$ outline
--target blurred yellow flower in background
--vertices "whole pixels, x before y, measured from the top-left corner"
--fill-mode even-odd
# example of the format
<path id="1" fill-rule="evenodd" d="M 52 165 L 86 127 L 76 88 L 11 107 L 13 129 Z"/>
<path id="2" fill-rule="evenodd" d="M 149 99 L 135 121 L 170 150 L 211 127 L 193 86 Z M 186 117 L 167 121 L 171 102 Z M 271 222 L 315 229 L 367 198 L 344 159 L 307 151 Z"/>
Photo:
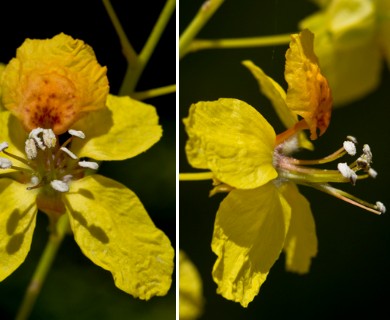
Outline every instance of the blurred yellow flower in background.
<path id="1" fill-rule="evenodd" d="M 202 315 L 204 302 L 202 281 L 199 272 L 195 266 L 182 249 L 179 252 L 179 316 L 180 320 L 187 320 L 198 319 Z"/>
<path id="2" fill-rule="evenodd" d="M 347 104 L 361 98 L 374 91 L 379 85 L 383 68 L 383 62 L 386 61 L 388 71 L 390 63 L 390 0 L 329 0 L 327 1 L 315 1 L 321 6 L 321 10 L 311 15 L 300 22 L 301 29 L 307 28 L 315 34 L 314 48 L 319 60 L 322 71 L 327 78 L 331 87 L 335 105 Z"/>

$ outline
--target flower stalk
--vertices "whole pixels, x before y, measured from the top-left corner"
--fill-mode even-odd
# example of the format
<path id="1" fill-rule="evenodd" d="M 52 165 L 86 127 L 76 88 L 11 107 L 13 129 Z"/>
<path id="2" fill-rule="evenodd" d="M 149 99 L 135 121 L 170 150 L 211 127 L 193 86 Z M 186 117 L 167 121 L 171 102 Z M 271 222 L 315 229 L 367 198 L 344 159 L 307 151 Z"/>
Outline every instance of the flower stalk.
<path id="1" fill-rule="evenodd" d="M 53 263 L 60 246 L 65 236 L 69 230 L 69 222 L 68 215 L 63 215 L 58 221 L 56 227 L 51 231 L 48 242 L 40 259 L 29 285 L 26 290 L 24 298 L 16 316 L 16 320 L 23 320 L 28 318 L 32 310 L 36 300 L 40 292 L 44 282 L 51 267 Z"/>

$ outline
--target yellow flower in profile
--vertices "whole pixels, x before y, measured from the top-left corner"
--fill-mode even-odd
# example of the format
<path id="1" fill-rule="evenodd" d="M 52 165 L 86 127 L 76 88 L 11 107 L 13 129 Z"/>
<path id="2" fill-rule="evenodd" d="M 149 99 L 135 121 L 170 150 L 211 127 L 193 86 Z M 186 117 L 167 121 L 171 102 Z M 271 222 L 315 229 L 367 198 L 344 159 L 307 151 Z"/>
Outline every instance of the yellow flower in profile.
<path id="1" fill-rule="evenodd" d="M 320 2 L 321 10 L 311 15 L 300 22 L 300 27 L 309 29 L 316 35 L 314 46 L 319 59 L 322 71 L 329 81 L 335 104 L 339 105 L 346 104 L 363 97 L 372 92 L 380 85 L 384 59 L 390 67 L 390 23 L 388 18 L 390 14 L 390 1 L 386 0 L 329 0 Z"/>
<path id="2" fill-rule="evenodd" d="M 329 163 L 348 155 L 356 155 L 356 140 L 350 136 L 340 149 L 325 158 L 314 160 L 299 160 L 291 155 L 302 146 L 311 147 L 301 131 L 308 128 L 312 141 L 325 132 L 329 124 L 332 100 L 327 82 L 320 72 L 313 50 L 313 35 L 307 29 L 293 36 L 286 57 L 285 77 L 288 83 L 287 93 L 261 70 L 249 61 L 244 62 L 259 81 L 263 92 L 269 97 L 282 119 L 290 128 L 276 136 L 273 128 L 258 111 L 246 103 L 237 99 L 223 98 L 217 101 L 199 102 L 192 105 L 188 117 L 183 120 L 189 137 L 186 146 L 186 153 L 191 166 L 201 169 L 208 169 L 212 172 L 215 186 L 211 194 L 218 192 L 229 192 L 221 203 L 216 216 L 211 250 L 218 256 L 212 272 L 213 278 L 218 286 L 217 292 L 226 298 L 238 302 L 245 308 L 258 293 L 270 270 L 282 251 L 286 253 L 286 270 L 303 274 L 309 271 L 311 260 L 317 253 L 317 241 L 314 222 L 309 203 L 299 191 L 296 184 L 313 187 L 378 214 L 385 211 L 383 203 L 369 204 L 331 186 L 331 182 L 350 183 L 377 174 L 371 167 L 372 154 L 367 144 L 363 148 L 363 154 L 350 165 L 341 162 L 333 170 L 317 169 L 315 165 Z"/>
<path id="3" fill-rule="evenodd" d="M 63 215 L 68 215 L 75 240 L 85 255 L 96 264 L 112 273 L 116 286 L 135 297 L 146 299 L 156 295 L 165 295 L 170 287 L 173 268 L 173 250 L 166 235 L 154 225 L 137 196 L 124 185 L 95 173 L 99 164 L 94 161 L 127 159 L 147 150 L 160 139 L 162 132 L 154 107 L 129 98 L 107 95 L 109 90 L 106 69 L 99 65 L 91 47 L 64 34 L 59 34 L 51 39 L 43 40 L 26 40 L 17 51 L 17 56 L 5 67 L 1 85 L 3 106 L 7 109 L 0 113 L 0 149 L 4 155 L 0 160 L 1 173 L 0 180 L 0 261 L 0 280 L 6 279 L 24 261 L 30 248 L 38 209 L 48 215 L 53 232 L 58 219 Z"/>
<path id="4" fill-rule="evenodd" d="M 200 275 L 198 271 L 192 262 L 185 253 L 184 251 L 180 250 L 179 253 L 179 316 L 180 320 L 191 320 L 196 319 L 200 317 L 203 311 L 203 306 L 204 304 L 202 282 Z"/>

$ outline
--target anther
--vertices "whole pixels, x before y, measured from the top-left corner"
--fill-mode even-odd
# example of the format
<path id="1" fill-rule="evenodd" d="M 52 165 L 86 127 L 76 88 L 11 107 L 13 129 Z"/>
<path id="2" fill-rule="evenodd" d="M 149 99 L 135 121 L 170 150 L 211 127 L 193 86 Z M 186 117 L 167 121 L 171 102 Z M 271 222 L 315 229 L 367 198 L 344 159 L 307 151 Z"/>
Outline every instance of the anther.
<path id="1" fill-rule="evenodd" d="M 368 144 L 365 144 L 363 147 L 363 153 L 367 158 L 367 159 L 371 164 L 372 158 L 372 153 L 370 148 Z"/>
<path id="2" fill-rule="evenodd" d="M 69 132 L 68 133 L 73 136 L 75 136 L 81 139 L 84 139 L 85 138 L 85 134 L 81 131 L 71 129 L 67 131 Z"/>
<path id="3" fill-rule="evenodd" d="M 7 169 L 11 168 L 12 164 L 12 163 L 9 159 L 5 158 L 0 158 L 0 168 L 3 169 Z"/>
<path id="4" fill-rule="evenodd" d="M 346 151 L 349 155 L 354 156 L 356 153 L 356 147 L 354 142 L 350 141 L 346 140 L 348 141 L 344 141 L 343 146 Z"/>
<path id="5" fill-rule="evenodd" d="M 80 161 L 78 162 L 79 166 L 86 168 L 91 168 L 89 169 L 97 170 L 99 166 L 98 163 L 89 161 Z"/>
<path id="6" fill-rule="evenodd" d="M 37 156 L 37 150 L 35 142 L 32 138 L 30 138 L 25 141 L 25 151 L 28 159 L 35 159 Z"/>
<path id="7" fill-rule="evenodd" d="M 9 146 L 7 142 L 2 142 L 0 145 L 0 152 L 1 152 L 8 148 Z"/>
<path id="8" fill-rule="evenodd" d="M 346 138 L 347 140 L 353 142 L 351 143 L 357 144 L 358 142 L 356 138 L 354 136 L 348 135 Z"/>
<path id="9" fill-rule="evenodd" d="M 344 177 L 348 179 L 353 183 L 351 184 L 355 184 L 357 179 L 357 174 L 346 164 L 348 163 L 338 163 L 337 167 L 340 172 L 342 175 Z"/>
<path id="10" fill-rule="evenodd" d="M 377 209 L 382 213 L 385 213 L 386 212 L 386 208 L 382 202 L 377 201 L 376 204 Z"/>
<path id="11" fill-rule="evenodd" d="M 69 191 L 69 187 L 67 183 L 63 181 L 59 180 L 54 180 L 50 182 L 51 187 L 55 190 L 61 192 L 67 192 Z"/>
<path id="12" fill-rule="evenodd" d="M 46 148 L 41 139 L 41 138 L 37 136 L 45 130 L 41 128 L 36 128 L 31 131 L 29 135 L 29 138 L 34 140 L 39 148 L 42 150 L 46 150 L 44 149 Z"/>
<path id="13" fill-rule="evenodd" d="M 373 168 L 369 168 L 368 171 L 368 175 L 373 178 L 376 178 L 378 174 Z"/>
<path id="14" fill-rule="evenodd" d="M 75 154 L 65 147 L 61 147 L 60 149 L 69 155 L 71 158 L 77 160 L 75 159 L 79 159 L 78 158 Z"/>
<path id="15" fill-rule="evenodd" d="M 56 143 L 56 137 L 54 133 L 51 129 L 44 129 L 43 132 L 43 141 L 45 146 L 49 148 L 51 148 L 55 147 Z"/>

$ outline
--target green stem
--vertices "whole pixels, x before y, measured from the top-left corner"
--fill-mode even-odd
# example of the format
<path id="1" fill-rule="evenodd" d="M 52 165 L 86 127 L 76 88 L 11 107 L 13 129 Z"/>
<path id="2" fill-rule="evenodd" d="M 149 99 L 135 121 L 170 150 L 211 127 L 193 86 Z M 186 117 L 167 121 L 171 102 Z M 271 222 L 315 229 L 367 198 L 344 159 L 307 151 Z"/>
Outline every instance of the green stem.
<path id="1" fill-rule="evenodd" d="M 291 39 L 290 34 L 283 34 L 277 35 L 245 38 L 231 39 L 220 39 L 210 40 L 198 39 L 193 41 L 189 46 L 187 52 L 192 52 L 207 49 L 219 49 L 236 48 L 259 47 L 282 45 L 289 44 Z"/>
<path id="2" fill-rule="evenodd" d="M 179 180 L 182 181 L 193 181 L 208 180 L 213 179 L 214 175 L 212 172 L 200 172 L 196 173 L 180 173 L 179 176 Z"/>
<path id="3" fill-rule="evenodd" d="M 103 0 L 103 3 L 111 21 L 115 29 L 120 41 L 122 48 L 123 55 L 124 55 L 129 65 L 133 66 L 134 68 L 138 63 L 138 59 L 137 54 L 131 44 L 127 37 L 125 32 L 109 0 Z"/>
<path id="4" fill-rule="evenodd" d="M 129 64 L 126 72 L 125 77 L 119 92 L 120 95 L 132 95 L 137 83 L 155 48 L 172 14 L 175 9 L 176 5 L 176 0 L 167 0 L 163 9 L 149 37 L 138 58 L 138 62 L 135 68 Z"/>
<path id="5" fill-rule="evenodd" d="M 180 37 L 179 42 L 179 58 L 182 58 L 188 51 L 190 45 L 192 41 L 203 27 L 216 11 L 222 4 L 225 0 L 211 0 L 206 2 L 199 10 L 197 14 L 185 30 Z"/>
<path id="6" fill-rule="evenodd" d="M 176 85 L 169 85 L 167 86 L 161 87 L 139 92 L 134 92 L 132 95 L 133 98 L 139 100 L 143 100 L 172 93 L 176 91 Z"/>
<path id="7" fill-rule="evenodd" d="M 59 220 L 56 227 L 56 231 L 52 232 L 49 237 L 49 239 L 28 287 L 25 293 L 25 295 L 15 320 L 23 320 L 28 318 L 32 310 L 36 300 L 41 290 L 42 286 L 51 267 L 55 257 L 57 253 L 61 243 L 69 228 L 69 222 L 68 215 L 64 214 Z"/>

